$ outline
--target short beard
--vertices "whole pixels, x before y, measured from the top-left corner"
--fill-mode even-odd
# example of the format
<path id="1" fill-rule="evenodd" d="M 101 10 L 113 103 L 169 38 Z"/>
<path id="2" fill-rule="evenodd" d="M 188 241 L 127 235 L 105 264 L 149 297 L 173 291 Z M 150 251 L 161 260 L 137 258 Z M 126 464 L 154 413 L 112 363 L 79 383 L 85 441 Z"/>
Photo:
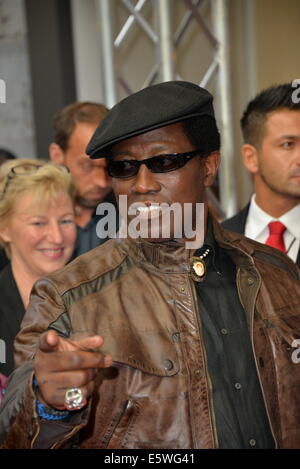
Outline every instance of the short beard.
<path id="1" fill-rule="evenodd" d="M 262 180 L 266 185 L 273 192 L 285 198 L 295 199 L 296 200 L 300 200 L 300 185 L 299 188 L 299 192 L 298 194 L 287 190 L 286 191 L 282 190 L 279 189 L 272 184 L 265 176 L 263 170 L 263 168 L 260 168 L 260 176 Z"/>
<path id="2" fill-rule="evenodd" d="M 84 198 L 80 197 L 77 197 L 76 202 L 76 204 L 80 207 L 88 209 L 96 209 L 100 202 L 101 204 L 102 200 L 88 200 Z"/>

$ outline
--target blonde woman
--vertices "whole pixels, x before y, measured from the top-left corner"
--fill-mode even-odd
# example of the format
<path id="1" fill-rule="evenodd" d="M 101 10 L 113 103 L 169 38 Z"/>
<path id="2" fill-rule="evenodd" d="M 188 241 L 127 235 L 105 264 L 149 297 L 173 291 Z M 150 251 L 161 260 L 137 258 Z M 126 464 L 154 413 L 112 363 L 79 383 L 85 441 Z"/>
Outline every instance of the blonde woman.
<path id="1" fill-rule="evenodd" d="M 71 175 L 66 168 L 50 163 L 37 160 L 29 160 L 21 159 L 5 163 L 0 169 L 0 241 L 11 261 L 0 273 L 0 335 L 1 345 L 5 344 L 5 349 L 1 356 L 5 355 L 5 363 L 0 363 L 0 373 L 7 377 L 13 369 L 13 341 L 20 328 L 21 322 L 28 304 L 31 290 L 33 285 L 37 279 L 64 266 L 71 257 L 76 239 L 76 228 L 74 220 L 74 188 Z"/>

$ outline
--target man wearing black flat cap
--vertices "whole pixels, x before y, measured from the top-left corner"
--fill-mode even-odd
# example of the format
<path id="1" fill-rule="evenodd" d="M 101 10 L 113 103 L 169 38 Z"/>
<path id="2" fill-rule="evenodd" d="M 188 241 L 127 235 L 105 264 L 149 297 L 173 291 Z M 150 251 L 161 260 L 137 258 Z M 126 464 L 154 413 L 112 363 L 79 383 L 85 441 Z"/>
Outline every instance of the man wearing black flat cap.
<path id="1" fill-rule="evenodd" d="M 194 84 L 185 82 L 167 82 L 141 90 L 118 103 L 106 116 L 96 131 L 87 149 L 90 158 L 106 158 L 115 193 L 121 204 L 126 200 L 128 212 L 120 211 L 127 222 L 126 236 L 116 238 L 80 257 L 60 271 L 36 283 L 16 346 L 16 370 L 10 379 L 0 414 L 0 440 L 2 448 L 101 448 L 118 449 L 255 448 L 300 448 L 299 358 L 300 330 L 300 272 L 291 260 L 273 249 L 222 229 L 207 211 L 204 189 L 212 184 L 219 164 L 220 141 L 210 93 Z M 176 206 L 176 211 L 170 213 L 168 234 L 163 223 L 164 208 Z M 198 206 L 204 207 L 204 217 L 198 216 Z M 204 243 L 198 240 L 198 232 L 203 232 Z M 192 230 L 185 232 L 189 220 Z"/>

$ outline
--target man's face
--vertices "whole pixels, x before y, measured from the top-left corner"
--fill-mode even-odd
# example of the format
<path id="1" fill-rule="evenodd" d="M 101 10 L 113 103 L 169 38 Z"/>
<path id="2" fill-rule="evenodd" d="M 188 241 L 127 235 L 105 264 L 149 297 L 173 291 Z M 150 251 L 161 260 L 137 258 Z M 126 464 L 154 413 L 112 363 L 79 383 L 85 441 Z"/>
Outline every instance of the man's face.
<path id="1" fill-rule="evenodd" d="M 64 163 L 69 169 L 74 179 L 78 193 L 78 204 L 83 207 L 94 209 L 103 199 L 111 189 L 111 179 L 107 173 L 105 159 L 94 160 L 90 160 L 85 152 L 88 144 L 97 127 L 98 126 L 88 123 L 78 123 L 70 137 L 68 147 L 64 154 Z"/>
<path id="2" fill-rule="evenodd" d="M 186 202 L 194 204 L 204 202 L 204 191 L 206 187 L 212 184 L 217 168 L 219 160 L 219 152 L 214 152 L 206 158 L 196 156 L 179 169 L 165 173 L 153 173 L 144 165 L 140 166 L 137 175 L 124 179 L 112 178 L 112 186 L 117 198 L 121 195 L 126 195 L 128 208 L 131 204 L 138 204 L 153 205 L 165 203 L 169 205 L 179 203 L 182 208 Z M 183 130 L 181 123 L 175 123 L 128 139 L 114 145 L 112 151 L 112 159 L 117 160 L 143 160 L 158 155 L 166 154 L 183 153 L 195 150 Z M 171 239 L 174 234 L 171 227 Z"/>
<path id="3" fill-rule="evenodd" d="M 300 201 L 300 111 L 283 109 L 278 111 L 271 112 L 268 116 L 265 125 L 264 134 L 260 147 L 257 151 L 258 165 L 257 172 L 255 175 L 255 180 L 256 184 L 267 188 L 273 192 L 287 198 L 295 199 Z"/>

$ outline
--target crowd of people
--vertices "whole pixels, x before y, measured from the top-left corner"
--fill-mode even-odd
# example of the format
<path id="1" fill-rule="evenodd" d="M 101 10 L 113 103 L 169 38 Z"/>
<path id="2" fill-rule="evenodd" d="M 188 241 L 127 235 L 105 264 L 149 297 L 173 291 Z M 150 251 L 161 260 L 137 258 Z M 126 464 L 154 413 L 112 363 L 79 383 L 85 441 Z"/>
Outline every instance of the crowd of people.
<path id="1" fill-rule="evenodd" d="M 293 352 L 300 340 L 300 104 L 293 101 L 291 84 L 276 85 L 262 91 L 249 102 L 241 119 L 244 142 L 241 152 L 245 166 L 253 178 L 254 193 L 246 207 L 231 219 L 219 223 L 209 209 L 206 192 L 214 182 L 220 162 L 221 139 L 215 119 L 212 94 L 190 82 L 174 81 L 150 86 L 125 98 L 108 111 L 102 104 L 85 102 L 68 105 L 54 117 L 54 141 L 49 148 L 49 160 L 9 159 L 0 166 L 0 338 L 5 345 L 5 363 L 0 363 L 0 383 L 3 400 L 0 406 L 0 448 L 110 448 L 114 449 L 257 448 L 300 448 L 300 373 Z M 110 202 L 115 209 L 121 197 L 127 197 L 128 205 L 136 207 L 140 222 L 149 229 L 147 239 L 128 231 L 128 237 L 110 239 L 96 228 L 100 217 L 96 210 L 99 204 Z M 163 229 L 161 205 L 192 206 L 191 219 L 193 231 L 202 230 L 204 242 L 192 249 L 188 248 L 186 231 L 178 237 L 178 226 L 186 228 L 186 217 L 170 216 L 168 236 Z M 196 206 L 203 206 L 203 217 L 198 218 Z M 128 223 L 135 217 L 129 212 Z"/>
<path id="2" fill-rule="evenodd" d="M 37 279 L 64 266 L 67 262 L 103 243 L 107 238 L 96 233 L 96 224 L 100 217 L 96 215 L 96 209 L 99 203 L 107 201 L 116 204 L 111 188 L 111 179 L 107 173 L 104 162 L 91 162 L 84 151 L 90 139 L 97 127 L 108 111 L 104 104 L 89 102 L 77 102 L 64 107 L 54 118 L 54 141 L 49 145 L 49 160 L 37 160 L 18 158 L 11 152 L 5 149 L 0 150 L 0 265 L 0 293 L 2 300 L 0 308 L 0 338 L 5 344 L 4 359 L 0 363 L 0 402 L 3 395 L 5 384 L 13 369 L 13 342 L 18 332 L 29 301 L 29 295 L 33 285 Z M 7 241 L 8 223 L 12 225 L 15 235 Z M 69 218 L 64 219 L 64 212 L 69 213 Z M 72 208 L 67 209 L 71 202 Z M 35 261 L 36 253 L 39 257 Z M 45 244 L 49 245 L 46 251 Z"/>

